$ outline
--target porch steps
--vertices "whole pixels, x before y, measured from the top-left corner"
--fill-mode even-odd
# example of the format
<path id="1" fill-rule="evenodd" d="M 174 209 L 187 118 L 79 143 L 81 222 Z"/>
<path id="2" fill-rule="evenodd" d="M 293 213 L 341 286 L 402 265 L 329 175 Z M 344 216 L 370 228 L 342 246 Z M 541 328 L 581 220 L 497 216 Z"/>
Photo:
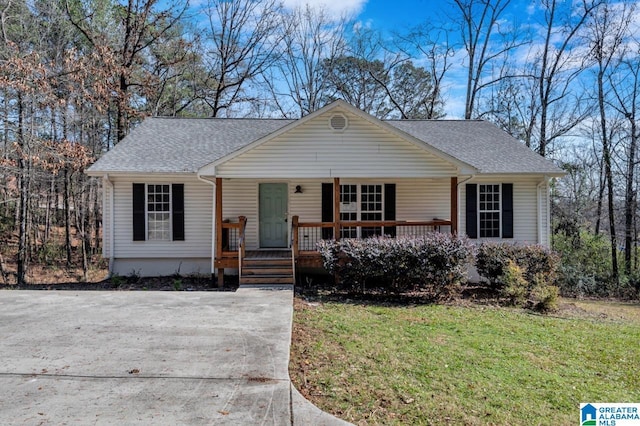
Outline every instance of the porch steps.
<path id="1" fill-rule="evenodd" d="M 246 257 L 243 262 L 242 275 L 240 279 L 240 285 L 259 285 L 282 284 L 294 284 L 292 262 L 290 258 L 252 258 Z"/>

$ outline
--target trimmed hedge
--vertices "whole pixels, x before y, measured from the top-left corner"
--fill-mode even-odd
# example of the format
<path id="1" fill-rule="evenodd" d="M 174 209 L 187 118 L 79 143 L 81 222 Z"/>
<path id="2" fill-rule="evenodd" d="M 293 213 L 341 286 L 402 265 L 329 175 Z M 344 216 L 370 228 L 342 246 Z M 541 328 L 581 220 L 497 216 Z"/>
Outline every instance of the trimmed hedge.
<path id="1" fill-rule="evenodd" d="M 324 240 L 317 245 L 322 256 L 325 269 L 340 278 L 338 283 L 340 287 L 363 292 L 369 284 L 384 288 L 397 292 L 416 290 L 426 291 L 433 297 L 439 299 L 452 297 L 457 293 L 459 284 L 466 278 L 466 271 L 473 259 L 471 246 L 467 240 L 440 233 L 434 233 L 419 237 L 386 238 L 382 237 L 364 239 Z"/>

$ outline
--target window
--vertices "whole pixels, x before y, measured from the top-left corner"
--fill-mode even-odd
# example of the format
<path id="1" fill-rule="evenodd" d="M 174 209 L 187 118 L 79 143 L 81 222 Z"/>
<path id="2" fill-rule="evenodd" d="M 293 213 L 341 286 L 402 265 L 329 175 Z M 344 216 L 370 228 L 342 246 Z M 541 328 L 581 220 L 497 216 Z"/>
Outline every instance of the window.
<path id="1" fill-rule="evenodd" d="M 171 214 L 170 189 L 170 185 L 165 185 L 149 184 L 147 187 L 147 224 L 148 240 L 170 240 L 170 235 L 171 223 L 170 218 Z"/>
<path id="2" fill-rule="evenodd" d="M 361 221 L 382 221 L 383 217 L 383 198 L 382 185 L 361 185 Z M 382 234 L 381 227 L 363 227 L 361 231 L 361 237 L 364 238 Z"/>
<path id="3" fill-rule="evenodd" d="M 185 235 L 184 222 L 185 218 L 184 203 L 184 184 L 156 184 L 132 183 L 132 231 L 133 241 L 143 241 L 148 240 L 165 241 L 169 240 L 178 241 L 185 241 Z"/>
<path id="4" fill-rule="evenodd" d="M 514 187 L 513 183 L 491 184 L 472 184 L 465 185 L 465 197 L 466 233 L 469 238 L 514 238 Z"/>
<path id="5" fill-rule="evenodd" d="M 501 207 L 500 185 L 496 184 L 480 184 L 478 187 L 478 201 L 479 233 L 481 238 L 496 238 L 500 237 Z"/>
<path id="6" fill-rule="evenodd" d="M 340 221 L 383 221 L 383 185 L 379 184 L 367 185 L 357 185 L 349 184 L 340 186 Z M 382 227 L 343 227 L 341 230 L 341 238 L 364 238 L 382 234 Z"/>
<path id="7" fill-rule="evenodd" d="M 357 185 L 341 185 L 340 190 L 340 221 L 358 221 L 358 202 Z M 357 238 L 357 227 L 342 227 L 340 235 L 341 238 Z"/>

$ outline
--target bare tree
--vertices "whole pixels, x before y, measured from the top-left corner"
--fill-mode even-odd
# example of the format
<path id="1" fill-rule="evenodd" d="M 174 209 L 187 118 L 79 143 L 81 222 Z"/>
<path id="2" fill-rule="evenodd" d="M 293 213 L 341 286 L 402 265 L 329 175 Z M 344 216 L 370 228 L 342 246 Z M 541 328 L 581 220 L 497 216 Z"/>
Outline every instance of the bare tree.
<path id="1" fill-rule="evenodd" d="M 385 91 L 389 78 L 384 62 L 380 60 L 368 60 L 361 57 L 349 56 L 342 56 L 331 59 L 327 59 L 323 62 L 324 74 L 327 81 L 326 94 L 323 95 L 323 102 L 327 103 L 336 99 L 342 99 L 354 106 L 368 113 L 381 118 L 387 115 L 389 109 Z"/>
<path id="2" fill-rule="evenodd" d="M 265 82 L 271 91 L 277 109 L 286 117 L 301 117 L 321 108 L 329 83 L 325 75 L 325 70 L 333 65 L 334 59 L 346 55 L 346 43 L 344 37 L 344 31 L 348 20 L 344 17 L 334 21 L 322 7 L 316 8 L 307 5 L 303 8 L 298 8 L 283 16 L 281 25 L 283 52 L 282 59 L 271 73 L 265 76 Z"/>
<path id="3" fill-rule="evenodd" d="M 413 28 L 406 34 L 396 33 L 397 48 L 409 57 L 426 62 L 425 70 L 430 75 L 430 90 L 429 103 L 425 105 L 425 117 L 430 119 L 441 118 L 441 114 L 438 110 L 446 102 L 444 86 L 445 77 L 451 66 L 451 59 L 455 53 L 454 47 L 449 40 L 450 31 L 446 28 L 433 26 L 430 22 Z"/>
<path id="4" fill-rule="evenodd" d="M 277 0 L 240 0 L 236 1 L 210 0 L 205 10 L 209 20 L 209 28 L 203 54 L 205 68 L 208 72 L 202 89 L 202 98 L 211 109 L 211 116 L 216 117 L 234 105 L 253 101 L 257 95 L 247 93 L 244 89 L 258 77 L 278 59 L 280 41 L 284 34 L 277 31 L 280 22 L 281 6 Z"/>
<path id="5" fill-rule="evenodd" d="M 549 144 L 559 137 L 566 134 L 585 118 L 584 102 L 578 97 L 571 98 L 573 84 L 584 68 L 583 59 L 587 52 L 578 53 L 581 47 L 579 36 L 582 27 L 594 13 L 601 2 L 600 0 L 582 0 L 574 4 L 555 0 L 541 0 L 544 17 L 542 47 L 534 46 L 533 55 L 534 72 L 533 79 L 538 92 L 538 101 L 539 115 L 537 119 L 538 133 L 538 143 L 537 150 L 542 156 L 546 156 Z"/>
<path id="6" fill-rule="evenodd" d="M 65 0 L 66 12 L 70 21 L 85 38 L 90 47 L 109 46 L 118 60 L 117 66 L 115 70 L 117 85 L 115 104 L 115 112 L 116 142 L 121 141 L 129 131 L 131 116 L 135 111 L 130 104 L 133 89 L 144 88 L 146 75 L 139 66 L 148 48 L 156 43 L 181 20 L 188 7 L 188 2 L 173 0 L 166 2 L 158 0 L 127 0 L 126 5 L 96 0 Z M 114 33 L 113 28 L 119 30 Z"/>
<path id="7" fill-rule="evenodd" d="M 640 52 L 638 40 L 633 40 L 628 32 L 632 17 L 636 10 L 635 5 L 619 4 L 612 8 L 608 7 L 597 17 L 592 30 L 592 42 L 594 55 L 602 65 L 598 69 L 598 81 L 603 90 L 599 92 L 600 109 L 606 111 L 605 103 L 613 108 L 625 123 L 623 139 L 627 142 L 623 151 L 624 173 L 624 256 L 625 272 L 630 275 L 632 268 L 632 256 L 635 239 L 634 222 L 636 210 L 635 170 L 638 164 L 637 151 L 640 134 L 638 127 L 638 109 L 640 105 Z M 605 83 L 608 89 L 605 94 Z"/>
<path id="8" fill-rule="evenodd" d="M 617 254 L 618 250 L 616 236 L 614 180 L 612 166 L 612 157 L 613 153 L 611 127 L 611 119 L 608 115 L 610 111 L 608 99 L 607 75 L 611 74 L 617 64 L 615 59 L 620 56 L 623 44 L 628 35 L 628 30 L 631 19 L 630 11 L 625 8 L 621 9 L 606 2 L 599 7 L 598 12 L 587 24 L 590 53 L 595 63 L 595 67 L 597 90 L 597 100 L 599 116 L 599 132 L 601 140 L 604 171 L 604 176 L 607 186 L 607 202 L 609 222 L 609 231 L 611 243 L 612 277 L 615 283 L 619 283 L 619 274 L 617 262 Z M 631 268 L 631 240 L 628 244 L 629 249 L 628 258 L 625 263 L 628 273 Z M 631 232 L 631 216 L 626 225 L 626 231 Z M 632 166 L 631 177 L 631 185 L 633 185 L 633 166 Z M 635 159 L 631 159 L 632 165 Z"/>
<path id="9" fill-rule="evenodd" d="M 491 68 L 500 69 L 501 67 L 492 66 L 495 62 L 504 61 L 508 53 L 523 43 L 516 41 L 513 35 L 501 28 L 501 18 L 511 0 L 452 0 L 460 14 L 459 19 L 453 18 L 459 23 L 463 46 L 467 53 L 465 60 L 467 71 L 465 109 L 464 118 L 470 119 L 475 117 L 477 100 L 482 90 L 493 85 L 508 76 L 491 72 Z"/>

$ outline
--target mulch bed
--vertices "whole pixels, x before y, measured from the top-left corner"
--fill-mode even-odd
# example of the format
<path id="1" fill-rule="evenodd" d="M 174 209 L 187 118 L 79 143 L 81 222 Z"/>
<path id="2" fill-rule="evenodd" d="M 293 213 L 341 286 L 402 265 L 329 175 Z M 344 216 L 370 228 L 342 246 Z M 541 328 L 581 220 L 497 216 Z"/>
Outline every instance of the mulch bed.
<path id="1" fill-rule="evenodd" d="M 233 282 L 232 277 L 225 277 L 225 287 L 220 289 L 215 281 L 210 277 L 192 277 L 187 277 L 120 277 L 116 279 L 107 279 L 97 282 L 72 282 L 50 283 L 41 284 L 35 283 L 30 283 L 22 285 L 12 284 L 4 285 L 0 285 L 0 289 L 15 290 L 47 290 L 98 291 L 201 291 L 235 291 L 238 287 L 237 282 Z"/>

